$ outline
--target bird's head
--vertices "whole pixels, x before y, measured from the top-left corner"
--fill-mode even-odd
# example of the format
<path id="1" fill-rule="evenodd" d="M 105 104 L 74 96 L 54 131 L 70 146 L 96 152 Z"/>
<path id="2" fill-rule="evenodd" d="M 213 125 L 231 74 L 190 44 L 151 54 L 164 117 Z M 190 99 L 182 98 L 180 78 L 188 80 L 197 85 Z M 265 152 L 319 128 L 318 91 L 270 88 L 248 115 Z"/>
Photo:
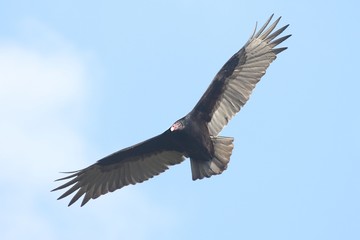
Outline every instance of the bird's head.
<path id="1" fill-rule="evenodd" d="M 183 121 L 182 119 L 177 121 L 170 127 L 170 131 L 172 132 L 184 129 L 185 125 L 184 124 L 184 119 Z"/>

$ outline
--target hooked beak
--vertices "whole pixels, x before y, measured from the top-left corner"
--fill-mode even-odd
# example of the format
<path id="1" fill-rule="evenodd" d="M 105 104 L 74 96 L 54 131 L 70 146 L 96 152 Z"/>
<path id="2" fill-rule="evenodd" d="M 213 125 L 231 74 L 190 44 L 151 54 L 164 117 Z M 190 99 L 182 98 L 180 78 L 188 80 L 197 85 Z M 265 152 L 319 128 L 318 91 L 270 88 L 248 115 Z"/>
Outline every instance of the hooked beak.
<path id="1" fill-rule="evenodd" d="M 182 124 L 179 122 L 177 122 L 173 124 L 170 129 L 171 132 L 178 130 L 180 127 L 181 129 Z"/>

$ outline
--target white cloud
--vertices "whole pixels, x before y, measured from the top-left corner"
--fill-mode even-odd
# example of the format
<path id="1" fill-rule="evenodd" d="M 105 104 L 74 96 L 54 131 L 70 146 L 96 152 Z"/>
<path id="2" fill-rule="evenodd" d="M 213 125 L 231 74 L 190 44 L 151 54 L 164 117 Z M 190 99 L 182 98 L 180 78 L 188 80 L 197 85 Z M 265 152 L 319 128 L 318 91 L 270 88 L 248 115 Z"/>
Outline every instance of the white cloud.
<path id="1" fill-rule="evenodd" d="M 148 201 L 146 197 L 130 188 L 122 190 L 121 194 L 103 197 L 100 202 L 91 201 L 84 209 L 75 205 L 71 208 L 66 207 L 68 199 L 59 202 L 55 200 L 59 193 L 50 193 L 51 188 L 58 186 L 51 181 L 61 176 L 58 172 L 62 170 L 68 170 L 75 166 L 85 166 L 85 154 L 90 148 L 73 122 L 77 123 L 86 119 L 82 110 L 86 101 L 87 79 L 89 68 L 86 64 L 86 57 L 76 51 L 58 34 L 39 23 L 30 23 L 42 40 L 32 39 L 32 44 L 0 40 L 0 147 L 0 161 L 2 173 L 0 175 L 0 186 L 2 190 L 2 202 L 0 209 L 2 216 L 0 220 L 2 236 L 6 239 L 35 239 L 40 236 L 45 239 L 59 239 L 68 238 L 69 234 L 83 238 L 96 236 L 113 238 L 126 236 L 130 239 L 147 239 L 147 233 L 153 231 L 154 224 L 163 226 L 169 230 L 174 221 L 167 210 Z M 50 48 L 54 42 L 54 49 Z"/>
<path id="2" fill-rule="evenodd" d="M 1 161 L 5 163 L 9 170 L 4 174 L 8 179 L 14 176 L 13 171 L 20 173 L 24 176 L 31 175 L 36 170 L 51 169 L 60 157 L 58 153 L 81 147 L 81 143 L 75 131 L 69 125 L 62 123 L 64 117 L 63 109 L 73 113 L 79 112 L 79 108 L 84 96 L 83 88 L 85 88 L 84 65 L 77 56 L 59 54 L 55 53 L 45 56 L 33 49 L 29 49 L 15 44 L 0 44 L 0 77 L 0 105 L 2 120 L 0 142 L 3 149 L 0 154 Z M 36 162 L 41 164 L 42 169 L 36 169 Z"/>
<path id="3" fill-rule="evenodd" d="M 0 162 L 2 171 L 0 178 L 2 193 L 2 203 L 0 207 L 3 217 L 1 218 L 2 234 L 7 239 L 30 238 L 42 235 L 46 239 L 54 237 L 42 208 L 37 208 L 40 198 L 50 191 L 52 181 L 58 171 L 70 166 L 69 162 L 80 162 L 84 159 L 83 154 L 87 145 L 78 130 L 66 120 L 70 116 L 76 119 L 83 118 L 81 108 L 85 100 L 86 82 L 86 68 L 85 61 L 80 54 L 74 52 L 64 41 L 61 48 L 43 50 L 34 45 L 6 40 L 0 40 L 0 117 L 1 121 L 0 130 Z M 42 36 L 46 35 L 47 31 L 41 28 L 36 30 L 42 32 Z M 51 42 L 47 42 L 47 46 L 51 46 Z M 54 36 L 53 32 L 49 33 Z"/>
<path id="4" fill-rule="evenodd" d="M 11 100 L 12 105 L 14 105 L 18 108 L 36 107 L 37 108 L 62 103 L 72 101 L 83 94 L 81 87 L 83 83 L 84 75 L 84 68 L 78 57 L 67 54 L 56 53 L 48 56 L 39 53 L 32 49 L 28 49 L 20 46 L 8 44 L 3 44 L 0 46 L 1 56 L 0 54 L 1 72 L 2 76 L 1 81 L 0 97 L 2 101 Z"/>

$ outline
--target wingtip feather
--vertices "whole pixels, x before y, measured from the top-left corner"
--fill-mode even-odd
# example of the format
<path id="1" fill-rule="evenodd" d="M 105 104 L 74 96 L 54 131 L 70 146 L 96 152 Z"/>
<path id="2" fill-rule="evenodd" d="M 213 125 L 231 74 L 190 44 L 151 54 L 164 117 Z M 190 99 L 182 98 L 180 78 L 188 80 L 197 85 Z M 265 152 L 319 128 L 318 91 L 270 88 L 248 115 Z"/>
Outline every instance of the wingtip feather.
<path id="1" fill-rule="evenodd" d="M 286 47 L 283 47 L 279 48 L 273 49 L 273 51 L 276 55 L 282 52 L 288 48 Z"/>
<path id="2" fill-rule="evenodd" d="M 261 29 L 257 31 L 257 33 L 252 37 L 254 38 L 258 38 L 261 34 L 266 28 L 271 21 L 274 15 L 273 13 L 269 18 L 264 24 L 261 28 Z"/>
<path id="3" fill-rule="evenodd" d="M 274 47 L 280 44 L 291 36 L 292 35 L 288 35 L 281 37 L 277 39 L 272 42 L 271 41 L 271 45 L 270 43 L 271 47 Z"/>

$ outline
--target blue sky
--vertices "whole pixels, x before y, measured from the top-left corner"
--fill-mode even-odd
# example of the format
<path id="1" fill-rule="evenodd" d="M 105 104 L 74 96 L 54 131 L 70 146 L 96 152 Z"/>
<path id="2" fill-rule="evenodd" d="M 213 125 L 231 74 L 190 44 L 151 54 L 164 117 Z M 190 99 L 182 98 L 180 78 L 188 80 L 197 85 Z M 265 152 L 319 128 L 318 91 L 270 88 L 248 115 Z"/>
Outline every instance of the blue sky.
<path id="1" fill-rule="evenodd" d="M 2 197 L 0 225 L 1 239 L 73 239 L 77 238 L 98 239 L 312 239 L 360 239 L 360 139 L 359 82 L 357 74 L 360 35 L 358 5 L 357 1 L 303 1 L 299 2 L 281 1 L 135 1 L 124 3 L 113 1 L 15 1 L 0 1 L 0 141 L 1 145 L 0 158 L 3 171 L 0 177 Z M 57 184 L 52 181 L 64 175 L 58 172 L 80 169 L 117 150 L 161 133 L 193 107 L 225 61 L 245 43 L 251 34 L 256 22 L 263 24 L 272 13 L 283 17 L 279 25 L 291 24 L 285 33 L 294 35 L 283 44 L 288 47 L 271 66 L 245 106 L 220 135 L 235 137 L 235 146 L 229 167 L 222 175 L 199 181 L 193 182 L 188 161 L 145 183 L 125 188 L 90 202 L 82 209 L 76 204 L 68 209 L 68 200 L 56 201 L 60 193 L 49 193 Z"/>

